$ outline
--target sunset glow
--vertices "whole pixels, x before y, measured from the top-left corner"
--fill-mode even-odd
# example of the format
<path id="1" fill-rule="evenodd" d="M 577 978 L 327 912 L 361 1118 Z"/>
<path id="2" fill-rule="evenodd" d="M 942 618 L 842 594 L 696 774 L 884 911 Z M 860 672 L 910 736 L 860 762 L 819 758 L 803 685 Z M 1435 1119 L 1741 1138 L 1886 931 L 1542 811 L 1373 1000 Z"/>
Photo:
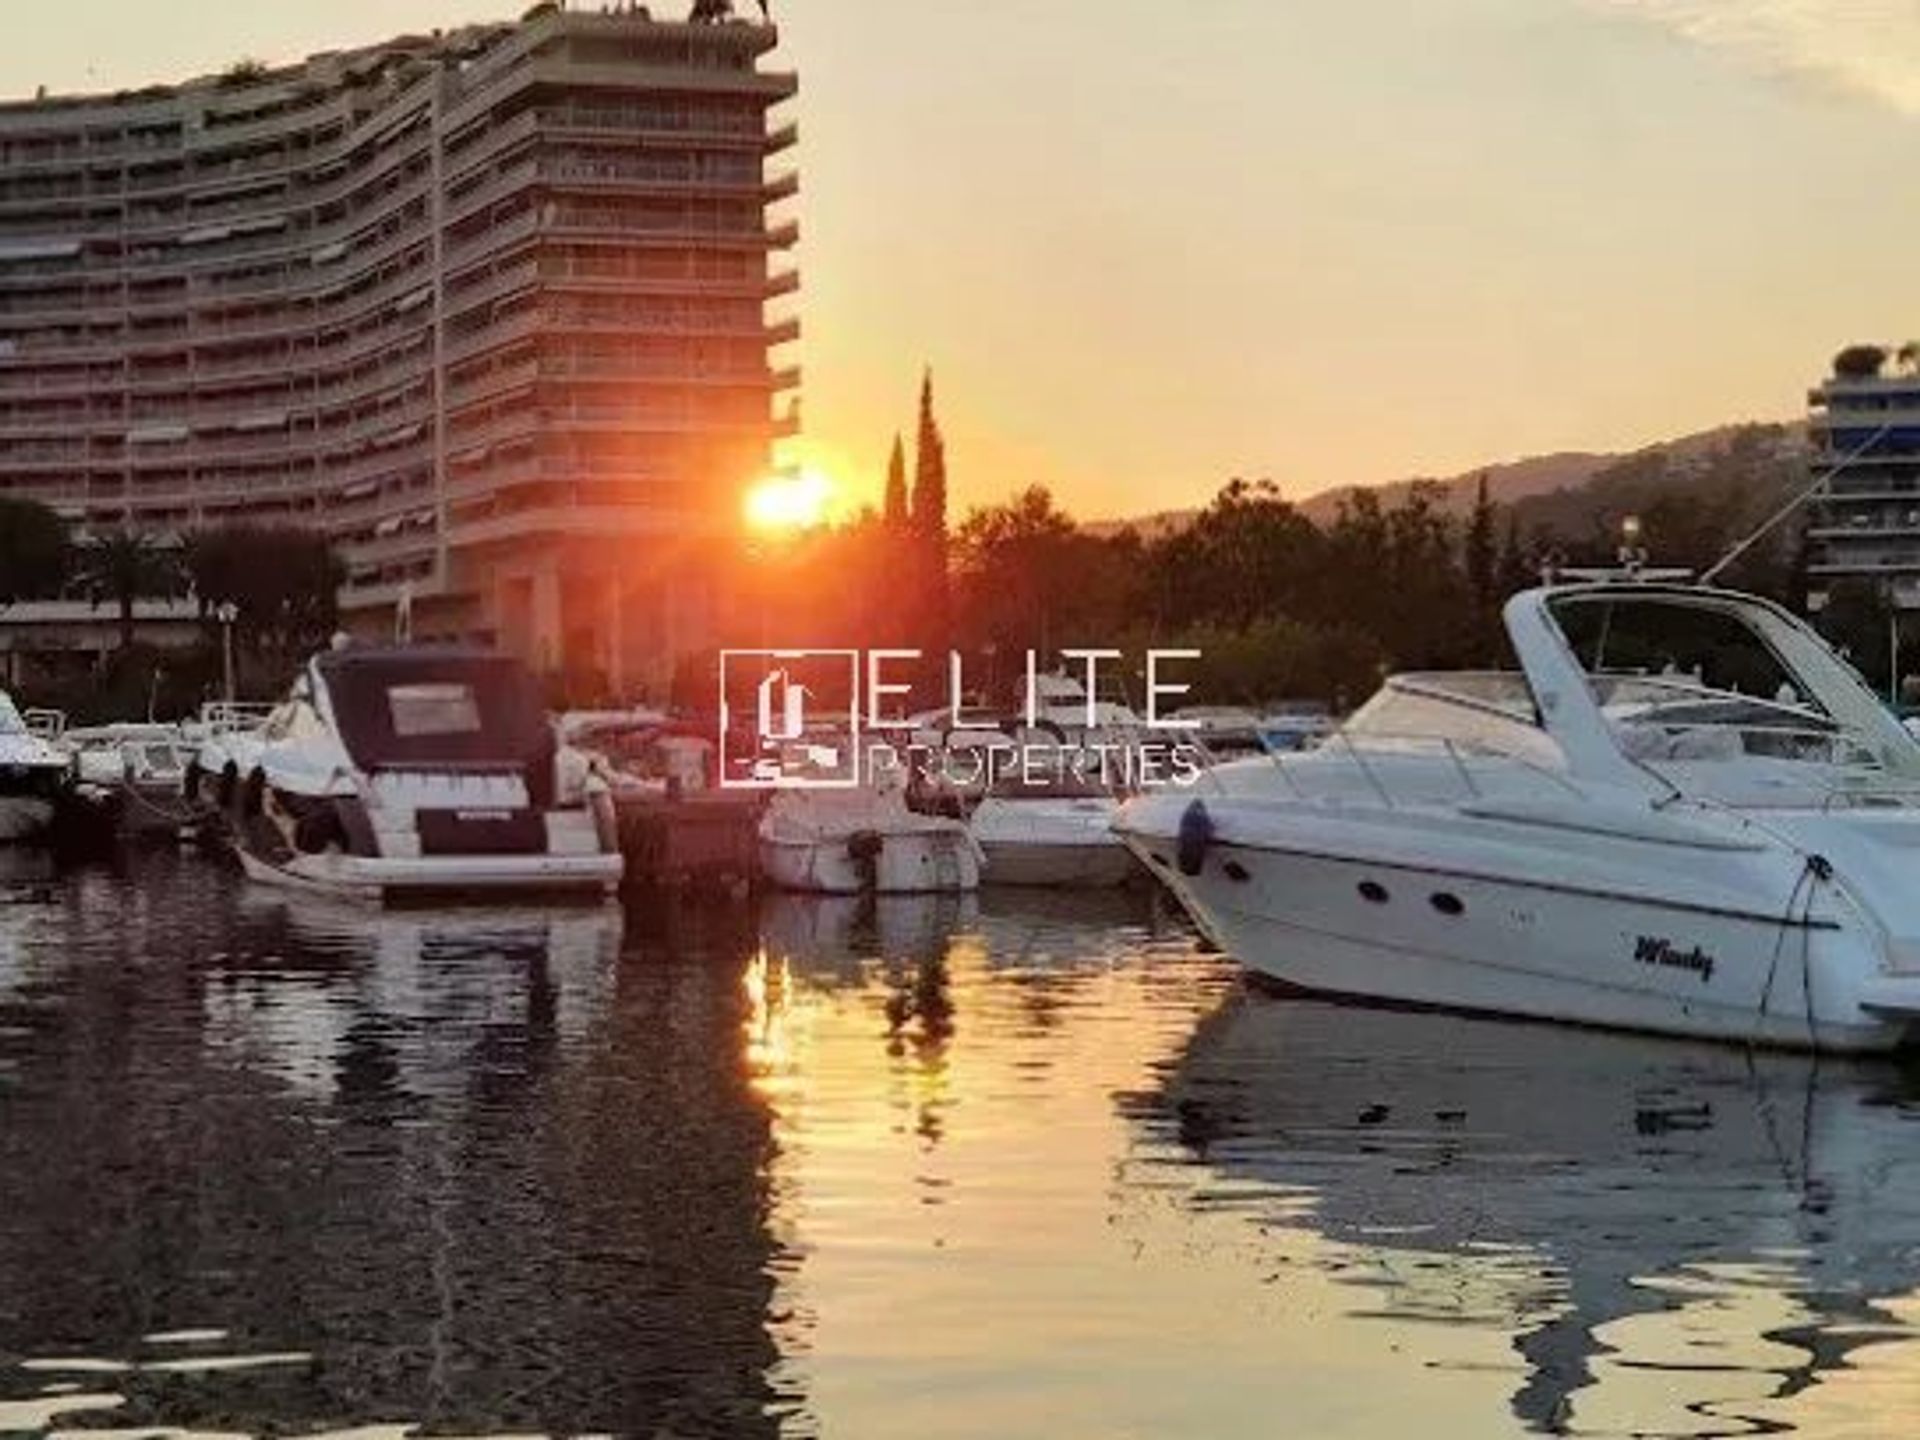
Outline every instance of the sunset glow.
<path id="1" fill-rule="evenodd" d="M 831 518 L 835 493 L 834 484 L 823 472 L 807 467 L 795 474 L 769 477 L 749 491 L 745 503 L 746 519 L 753 529 L 765 532 L 797 531 L 819 526 Z"/>

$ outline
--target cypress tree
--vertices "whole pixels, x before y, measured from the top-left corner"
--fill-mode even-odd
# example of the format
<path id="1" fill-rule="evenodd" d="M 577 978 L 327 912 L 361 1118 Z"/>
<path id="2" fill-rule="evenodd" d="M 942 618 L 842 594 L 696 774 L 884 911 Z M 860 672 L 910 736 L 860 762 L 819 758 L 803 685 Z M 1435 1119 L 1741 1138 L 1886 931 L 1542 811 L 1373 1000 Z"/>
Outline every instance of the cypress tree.
<path id="1" fill-rule="evenodd" d="M 932 377 L 930 367 L 923 376 L 914 482 L 911 500 L 911 524 L 920 554 L 917 615 L 921 647 L 927 651 L 930 674 L 949 643 L 949 605 L 946 459 L 943 441 L 934 412 Z"/>
<path id="2" fill-rule="evenodd" d="M 883 520 L 888 529 L 894 531 L 904 531 L 909 525 L 908 500 L 904 448 L 901 436 L 896 433 L 890 458 L 883 504 Z"/>
<path id="3" fill-rule="evenodd" d="M 1488 496 L 1488 476 L 1484 472 L 1479 476 L 1474 504 L 1465 540 L 1465 564 L 1466 576 L 1476 603 L 1485 608 L 1497 598 L 1495 594 L 1497 557 L 1496 552 L 1495 509 Z"/>
<path id="4" fill-rule="evenodd" d="M 1523 544 L 1517 516 L 1510 509 L 1504 539 L 1496 566 L 1496 592 L 1502 599 L 1538 583 L 1539 576 Z"/>
<path id="5" fill-rule="evenodd" d="M 913 526 L 928 542 L 937 542 L 944 552 L 947 524 L 947 488 L 944 444 L 934 412 L 931 369 L 924 375 L 921 395 L 914 484 L 911 500 Z"/>

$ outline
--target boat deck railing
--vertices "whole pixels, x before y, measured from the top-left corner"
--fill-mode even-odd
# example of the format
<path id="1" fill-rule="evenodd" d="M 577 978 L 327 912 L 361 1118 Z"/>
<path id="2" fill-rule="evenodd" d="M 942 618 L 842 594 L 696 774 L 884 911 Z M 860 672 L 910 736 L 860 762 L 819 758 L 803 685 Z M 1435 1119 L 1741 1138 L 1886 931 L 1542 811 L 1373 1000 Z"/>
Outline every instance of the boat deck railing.
<path id="1" fill-rule="evenodd" d="M 216 701 L 201 706 L 200 721 L 212 735 L 241 730 L 254 729 L 265 723 L 276 707 L 269 702 Z"/>

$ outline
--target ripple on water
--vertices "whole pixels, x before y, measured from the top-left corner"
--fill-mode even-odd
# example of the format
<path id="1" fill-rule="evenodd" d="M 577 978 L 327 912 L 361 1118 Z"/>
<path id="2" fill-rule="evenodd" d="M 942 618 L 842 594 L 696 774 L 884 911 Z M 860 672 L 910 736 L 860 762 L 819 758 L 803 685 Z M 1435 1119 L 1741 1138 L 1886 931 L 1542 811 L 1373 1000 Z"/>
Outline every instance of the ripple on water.
<path id="1" fill-rule="evenodd" d="M 1294 1433 L 1328 1436 L 1525 1433 L 1708 1435 L 1766 1429 L 1864 1435 L 1913 1410 L 1920 1365 L 1920 1113 L 1900 1072 L 1533 1027 L 1348 1009 L 1251 993 L 1163 912 L 1126 896 L 985 895 L 965 902 L 769 900 L 755 908 L 372 913 L 253 892 L 201 857 L 159 855 L 40 879 L 0 923 L 0 1430 L 37 1434 L 587 1434 L 1242 1435 L 1283 1414 Z"/>

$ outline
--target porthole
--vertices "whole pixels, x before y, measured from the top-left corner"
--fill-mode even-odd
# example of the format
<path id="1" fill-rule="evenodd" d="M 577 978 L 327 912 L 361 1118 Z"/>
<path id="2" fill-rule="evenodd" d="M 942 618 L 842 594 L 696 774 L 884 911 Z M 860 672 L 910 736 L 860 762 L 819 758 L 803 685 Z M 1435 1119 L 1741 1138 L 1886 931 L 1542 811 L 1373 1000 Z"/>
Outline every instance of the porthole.
<path id="1" fill-rule="evenodd" d="M 1224 873 L 1231 879 L 1237 882 L 1243 882 L 1249 879 L 1249 872 L 1238 862 L 1234 860 L 1227 860 L 1222 867 Z"/>
<path id="2" fill-rule="evenodd" d="M 1386 888 L 1377 882 L 1370 880 L 1359 882 L 1357 889 L 1360 896 L 1371 903 L 1380 904 L 1387 903 L 1390 897 Z"/>
<path id="3" fill-rule="evenodd" d="M 1441 914 L 1449 916 L 1458 916 L 1464 913 L 1464 902 L 1456 895 L 1450 892 L 1435 892 L 1430 898 L 1433 908 Z"/>

